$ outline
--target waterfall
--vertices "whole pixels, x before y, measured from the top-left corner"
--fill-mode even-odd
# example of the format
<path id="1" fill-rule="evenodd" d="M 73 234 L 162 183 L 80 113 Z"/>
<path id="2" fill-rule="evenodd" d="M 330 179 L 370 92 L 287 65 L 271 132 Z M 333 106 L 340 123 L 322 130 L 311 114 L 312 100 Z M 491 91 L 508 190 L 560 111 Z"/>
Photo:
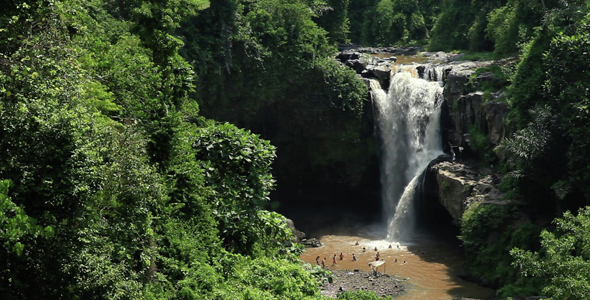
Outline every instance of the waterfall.
<path id="1" fill-rule="evenodd" d="M 381 181 L 382 189 L 381 194 L 385 217 L 388 224 L 388 233 L 387 240 L 392 241 L 406 241 L 411 238 L 415 227 L 414 197 L 419 181 L 420 175 L 431 161 L 442 153 L 442 146 L 440 134 L 440 109 L 442 89 L 440 82 L 431 82 L 417 78 L 416 72 L 408 72 L 408 68 L 396 68 L 392 76 L 388 93 L 384 92 L 376 81 L 371 81 L 373 99 L 377 108 L 377 120 L 381 141 Z"/>
<path id="2" fill-rule="evenodd" d="M 430 81 L 442 82 L 445 76 L 444 75 L 444 66 L 438 64 L 436 65 L 427 65 L 425 68 L 424 73 L 422 79 L 424 79 Z"/>

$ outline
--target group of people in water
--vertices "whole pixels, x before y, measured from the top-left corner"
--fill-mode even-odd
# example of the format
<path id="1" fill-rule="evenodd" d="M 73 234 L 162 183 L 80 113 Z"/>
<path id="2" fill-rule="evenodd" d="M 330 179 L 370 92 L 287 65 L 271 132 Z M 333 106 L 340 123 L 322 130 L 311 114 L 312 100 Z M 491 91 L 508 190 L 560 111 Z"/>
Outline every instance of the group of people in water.
<path id="1" fill-rule="evenodd" d="M 342 251 L 338 257 L 336 253 L 332 257 L 332 266 L 338 265 L 337 264 L 337 257 L 340 261 L 344 260 L 344 253 L 343 255 Z M 322 268 L 327 268 L 326 262 L 326 258 L 324 257 L 320 262 L 320 257 L 319 254 L 316 258 L 316 264 L 322 266 Z M 381 255 L 376 246 L 373 251 L 376 251 L 375 257 L 375 261 L 379 261 L 381 259 Z M 353 254 L 352 252 L 352 262 L 357 261 L 357 257 L 354 252 Z M 363 253 L 366 252 L 366 247 L 363 247 L 362 250 Z M 359 246 L 358 240 L 355 244 L 355 246 Z M 401 245 L 397 244 L 397 249 L 399 249 Z M 394 247 L 390 244 L 388 248 L 392 248 Z M 394 262 L 398 262 L 396 258 Z M 402 262 L 405 264 L 406 262 L 407 261 Z"/>

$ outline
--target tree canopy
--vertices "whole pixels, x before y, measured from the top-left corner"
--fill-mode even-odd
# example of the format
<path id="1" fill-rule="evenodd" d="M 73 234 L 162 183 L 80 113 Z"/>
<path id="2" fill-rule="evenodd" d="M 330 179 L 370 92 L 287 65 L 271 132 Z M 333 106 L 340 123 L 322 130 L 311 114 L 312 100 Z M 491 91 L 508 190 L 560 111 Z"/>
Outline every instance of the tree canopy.
<path id="1" fill-rule="evenodd" d="M 509 206 L 502 211 L 482 205 L 465 215 L 462 237 L 471 260 L 508 284 L 518 275 L 535 275 L 534 287 L 557 299 L 583 298 L 587 290 L 587 229 L 590 210 L 581 208 L 577 216 L 568 212 L 590 204 L 589 116 L 590 22 L 586 0 L 442 0 L 219 0 L 112 1 L 96 0 L 15 0 L 4 3 L 0 16 L 0 254 L 0 293 L 4 299 L 323 299 L 317 287 L 318 279 L 296 260 L 302 248 L 294 243 L 284 216 L 272 211 L 277 184 L 284 195 L 318 188 L 371 193 L 371 162 L 377 151 L 373 140 L 367 89 L 354 72 L 334 61 L 337 43 L 350 42 L 368 45 L 422 45 L 431 50 L 469 49 L 519 57 L 506 92 L 515 133 L 500 145 L 509 175 L 504 184 L 514 201 L 535 211 L 557 217 L 555 230 L 541 233 L 542 249 L 534 249 L 539 227 L 531 224 L 514 229 L 502 221 L 519 217 Z M 503 269 L 494 269 L 490 258 L 508 253 L 502 245 L 513 247 L 514 264 L 509 271 L 506 257 L 502 257 Z M 483 235 L 504 228 L 507 232 L 499 245 L 486 248 Z M 375 299 L 374 293 L 341 293 L 342 299 Z M 489 256 L 479 261 L 479 252 Z"/>
<path id="2" fill-rule="evenodd" d="M 251 131 L 202 117 L 196 100 L 211 97 L 211 102 L 228 100 L 218 96 L 225 90 L 235 92 L 227 72 L 258 72 L 269 66 L 289 65 L 297 67 L 239 83 L 231 79 L 240 90 L 247 84 L 271 84 L 283 75 L 298 76 L 305 72 L 316 74 L 319 89 L 335 95 L 327 101 L 326 109 L 343 109 L 357 113 L 365 90 L 355 77 L 326 61 L 333 50 L 325 31 L 313 22 L 322 3 L 294 1 L 228 1 L 222 3 L 203 1 L 122 1 L 41 0 L 35 1 L 9 1 L 0 14 L 0 189 L 0 293 L 4 299 L 286 299 L 320 299 L 316 278 L 295 260 L 302 249 L 291 242 L 292 234 L 283 215 L 268 210 L 270 193 L 276 186 L 271 170 L 277 148 Z M 229 78 L 209 93 L 206 87 L 213 74 Z M 266 98 L 253 99 L 248 105 L 269 101 L 286 87 L 282 84 Z M 182 30 L 199 23 L 193 37 Z M 190 52 L 191 47 L 197 45 L 206 52 Z M 241 60 L 225 57 L 229 52 Z"/>

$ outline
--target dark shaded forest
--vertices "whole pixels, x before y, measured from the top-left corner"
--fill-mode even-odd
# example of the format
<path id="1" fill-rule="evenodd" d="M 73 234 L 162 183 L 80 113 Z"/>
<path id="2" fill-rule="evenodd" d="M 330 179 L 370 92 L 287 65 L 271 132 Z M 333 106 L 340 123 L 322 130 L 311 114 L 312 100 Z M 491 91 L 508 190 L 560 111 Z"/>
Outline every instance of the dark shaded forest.
<path id="1" fill-rule="evenodd" d="M 590 212 L 590 160 L 590 30 L 589 1 L 579 0 L 442 0 L 328 0 L 144 0 L 10 0 L 1 6 L 0 26 L 0 292 L 3 299 L 322 299 L 317 282 L 330 275 L 320 268 L 300 264 L 297 259 L 303 248 L 296 243 L 281 211 L 314 204 L 318 210 L 333 205 L 336 198 L 378 199 L 377 151 L 370 124 L 371 110 L 366 87 L 351 70 L 334 61 L 338 43 L 353 43 L 368 46 L 422 46 L 429 50 L 489 52 L 496 58 L 515 57 L 518 62 L 508 73 L 505 88 L 513 134 L 492 152 L 505 175 L 502 190 L 531 215 L 555 218 L 553 225 L 543 227 L 534 223 L 518 229 L 521 233 L 490 248 L 480 238 L 489 228 L 499 228 L 515 211 L 476 211 L 462 226 L 462 236 L 470 268 L 497 281 L 500 296 L 547 295 L 557 299 L 584 299 L 590 291 Z M 371 293 L 343 293 L 345 299 L 379 299 Z M 381 207 L 377 201 L 364 207 L 368 211 Z"/>

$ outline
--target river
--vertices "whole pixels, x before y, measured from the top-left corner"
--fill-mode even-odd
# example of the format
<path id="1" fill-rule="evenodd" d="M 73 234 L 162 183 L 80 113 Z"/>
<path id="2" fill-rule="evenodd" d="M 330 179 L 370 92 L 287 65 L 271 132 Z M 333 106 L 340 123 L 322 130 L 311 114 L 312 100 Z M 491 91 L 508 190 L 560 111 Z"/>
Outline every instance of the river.
<path id="1" fill-rule="evenodd" d="M 464 297 L 471 298 L 486 299 L 494 296 L 495 291 L 464 280 L 455 275 L 460 271 L 464 261 L 461 248 L 449 241 L 424 237 L 415 239 L 411 244 L 401 245 L 390 243 L 383 240 L 368 238 L 369 234 L 357 234 L 353 235 L 325 235 L 321 237 L 322 247 L 308 249 L 299 257 L 304 261 L 315 265 L 315 257 L 326 258 L 326 262 L 329 269 L 351 270 L 358 269 L 370 272 L 368 263 L 375 260 L 376 253 L 380 252 L 380 259 L 384 260 L 385 264 L 378 268 L 379 272 L 385 273 L 400 279 L 407 279 L 410 287 L 406 294 L 395 298 L 399 300 L 419 299 L 424 300 L 445 300 Z M 342 252 L 344 256 L 343 260 L 337 259 L 337 264 L 332 267 L 332 258 L 335 253 L 338 257 Z M 352 253 L 356 255 L 357 261 L 352 260 Z"/>

